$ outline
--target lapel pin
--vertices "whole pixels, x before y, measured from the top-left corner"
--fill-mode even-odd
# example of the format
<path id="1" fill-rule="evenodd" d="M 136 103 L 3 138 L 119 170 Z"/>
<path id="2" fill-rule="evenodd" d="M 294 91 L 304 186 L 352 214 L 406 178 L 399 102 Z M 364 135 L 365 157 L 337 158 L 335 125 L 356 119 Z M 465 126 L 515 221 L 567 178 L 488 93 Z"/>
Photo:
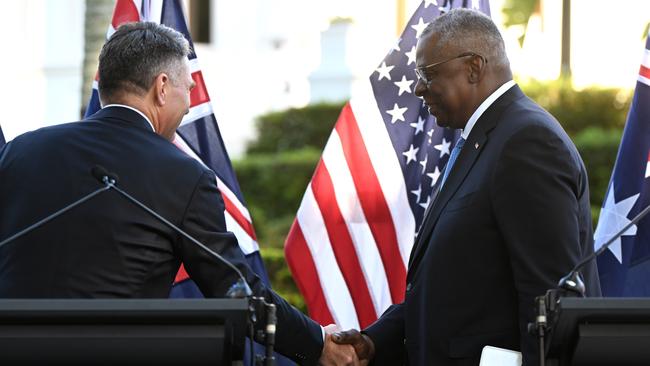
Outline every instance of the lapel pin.
<path id="1" fill-rule="evenodd" d="M 479 144 L 477 141 L 474 146 L 476 150 L 477 148 L 478 150 Z"/>

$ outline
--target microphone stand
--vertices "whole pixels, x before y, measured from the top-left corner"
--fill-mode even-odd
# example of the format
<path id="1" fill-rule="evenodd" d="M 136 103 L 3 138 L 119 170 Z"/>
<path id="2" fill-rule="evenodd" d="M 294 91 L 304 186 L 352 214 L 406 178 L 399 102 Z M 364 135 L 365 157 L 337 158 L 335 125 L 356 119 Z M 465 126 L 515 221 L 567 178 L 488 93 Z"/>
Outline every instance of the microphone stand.
<path id="1" fill-rule="evenodd" d="M 1 247 L 17 239 L 30 232 L 47 223 L 66 212 L 74 208 L 90 199 L 99 194 L 110 189 L 109 185 L 96 190 L 72 203 L 66 206 L 31 225 L 20 231 L 5 239 L 0 242 L 0 247 Z"/>
<path id="2" fill-rule="evenodd" d="M 249 298 L 250 319 L 252 323 L 256 323 L 257 319 L 256 314 L 264 314 L 264 318 L 266 325 L 264 331 L 258 331 L 257 338 L 262 339 L 265 346 L 265 356 L 258 356 L 255 360 L 256 365 L 271 366 L 275 365 L 274 349 L 276 325 L 277 321 L 275 304 L 267 303 L 263 297 L 256 297 L 252 296 L 252 292 L 243 275 L 234 265 L 217 253 L 212 250 L 142 203 L 118 187 L 116 185 L 116 178 L 108 176 L 111 175 L 103 168 L 98 166 L 93 169 L 93 175 L 106 185 L 102 190 L 113 189 L 127 199 L 156 218 L 161 221 L 217 259 L 231 268 L 238 274 L 239 278 L 231 287 L 227 292 L 227 296 L 231 298 Z M 251 351 L 253 346 L 251 343 Z"/>
<path id="3" fill-rule="evenodd" d="M 206 252 L 213 256 L 236 272 L 239 278 L 231 287 L 227 292 L 227 296 L 231 298 L 244 298 L 252 296 L 252 292 L 240 270 L 227 260 L 220 255 L 209 248 L 163 217 L 133 197 L 118 187 L 116 185 L 116 179 L 109 177 L 107 174 L 100 178 L 104 184 L 106 189 L 112 189 L 119 193 L 124 197 L 154 217 L 170 227 L 187 239 L 204 250 Z"/>
<path id="4" fill-rule="evenodd" d="M 549 327 L 547 320 L 547 313 L 551 319 L 550 331 L 553 327 L 553 322 L 557 306 L 561 298 L 566 297 L 585 297 L 586 289 L 580 270 L 585 265 L 607 250 L 612 243 L 618 239 L 631 227 L 636 224 L 650 212 L 650 205 L 648 205 L 627 224 L 603 244 L 599 249 L 576 264 L 572 270 L 559 281 L 556 289 L 549 289 L 545 295 L 536 297 L 535 302 L 536 316 L 535 321 L 528 324 L 528 331 L 530 334 L 537 335 L 539 344 L 539 366 L 545 366 L 545 339 L 548 333 Z"/>
<path id="5" fill-rule="evenodd" d="M 275 363 L 274 350 L 276 326 L 277 321 L 275 304 L 269 303 L 262 297 L 252 297 L 252 306 L 254 309 L 253 313 L 257 313 L 264 314 L 264 320 L 266 325 L 264 330 L 258 330 L 254 338 L 260 339 L 265 346 L 265 356 L 257 355 L 255 358 L 255 366 L 273 366 Z"/>

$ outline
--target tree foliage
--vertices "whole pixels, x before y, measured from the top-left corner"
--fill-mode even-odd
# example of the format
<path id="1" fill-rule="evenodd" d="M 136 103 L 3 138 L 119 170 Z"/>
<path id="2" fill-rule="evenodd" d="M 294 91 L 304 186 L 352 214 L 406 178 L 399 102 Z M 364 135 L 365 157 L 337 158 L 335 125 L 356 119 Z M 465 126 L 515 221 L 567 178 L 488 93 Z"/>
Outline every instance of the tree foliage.
<path id="1" fill-rule="evenodd" d="M 630 106 L 632 94 L 630 90 L 624 90 L 612 88 L 591 87 L 576 91 L 571 84 L 565 81 L 560 80 L 548 82 L 531 81 L 520 86 L 526 94 L 556 117 L 570 136 L 575 137 L 582 131 L 586 129 L 599 128 L 609 131 L 622 129 L 625 123 L 626 116 Z"/>
<path id="2" fill-rule="evenodd" d="M 272 153 L 294 150 L 309 147 L 320 150 L 324 145 L 343 107 L 343 103 L 320 103 L 301 108 L 293 108 L 283 111 L 273 112 L 260 116 L 256 121 L 257 139 L 249 144 L 246 150 L 247 154 Z"/>
<path id="3" fill-rule="evenodd" d="M 523 44 L 527 25 L 530 17 L 535 11 L 539 4 L 539 0 L 506 0 L 502 9 L 502 12 L 504 16 L 504 24 L 506 27 L 519 26 L 523 27 L 523 31 L 521 36 L 519 39 L 520 44 Z"/>

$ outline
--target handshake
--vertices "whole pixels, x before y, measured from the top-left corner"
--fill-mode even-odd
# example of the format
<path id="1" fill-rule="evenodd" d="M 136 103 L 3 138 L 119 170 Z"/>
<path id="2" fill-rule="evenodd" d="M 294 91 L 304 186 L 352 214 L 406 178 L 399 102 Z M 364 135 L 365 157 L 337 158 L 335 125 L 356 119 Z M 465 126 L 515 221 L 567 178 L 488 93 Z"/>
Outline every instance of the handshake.
<path id="1" fill-rule="evenodd" d="M 327 366 L 334 365 L 367 365 L 373 357 L 375 352 L 374 343 L 368 336 L 353 329 L 346 331 L 340 332 L 337 325 L 332 324 L 324 327 L 326 333 L 322 353 L 319 361 L 319 365 Z"/>

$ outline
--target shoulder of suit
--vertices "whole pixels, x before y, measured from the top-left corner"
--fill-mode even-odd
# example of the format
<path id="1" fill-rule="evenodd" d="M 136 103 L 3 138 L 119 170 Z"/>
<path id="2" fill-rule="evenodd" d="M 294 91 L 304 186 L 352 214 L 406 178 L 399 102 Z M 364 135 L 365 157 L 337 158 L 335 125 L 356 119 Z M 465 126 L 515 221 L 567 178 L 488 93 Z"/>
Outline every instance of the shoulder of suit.
<path id="1" fill-rule="evenodd" d="M 79 121 L 75 122 L 69 122 L 50 126 L 42 127 L 41 128 L 23 133 L 15 137 L 9 142 L 15 146 L 23 144 L 31 144 L 36 141 L 44 139 L 52 139 L 54 142 L 61 135 L 68 134 L 78 126 Z"/>
<path id="2" fill-rule="evenodd" d="M 190 156 L 176 146 L 157 134 L 146 131 L 146 133 L 139 134 L 134 143 L 141 145 L 139 149 L 144 153 L 148 150 L 153 155 L 152 160 L 158 161 L 163 164 L 171 164 L 175 169 L 180 170 L 179 174 L 200 176 L 206 173 L 215 174 L 201 162 Z M 80 133 L 87 137 L 88 129 L 98 128 L 96 126 L 106 126 L 99 122 L 91 120 L 85 120 L 81 121 L 71 122 L 45 127 L 19 135 L 10 142 L 15 147 L 23 145 L 27 148 L 34 148 L 34 142 L 40 146 L 47 145 L 46 142 L 56 143 L 68 139 L 76 133 Z M 134 131 L 140 131 L 135 128 Z"/>
<path id="3" fill-rule="evenodd" d="M 548 129 L 550 133 L 562 135 L 566 134 L 563 129 L 559 121 L 549 112 L 528 97 L 524 97 L 514 101 L 505 109 L 500 117 L 499 125 L 514 134 L 521 130 L 525 130 L 529 128 L 535 128 Z"/>
<path id="4" fill-rule="evenodd" d="M 176 165 L 180 169 L 187 175 L 193 175 L 200 176 L 206 174 L 210 175 L 214 178 L 214 173 L 202 162 L 191 156 L 173 144 L 161 138 L 158 144 L 165 150 L 165 159 L 161 159 L 161 164 L 165 160 Z"/>

